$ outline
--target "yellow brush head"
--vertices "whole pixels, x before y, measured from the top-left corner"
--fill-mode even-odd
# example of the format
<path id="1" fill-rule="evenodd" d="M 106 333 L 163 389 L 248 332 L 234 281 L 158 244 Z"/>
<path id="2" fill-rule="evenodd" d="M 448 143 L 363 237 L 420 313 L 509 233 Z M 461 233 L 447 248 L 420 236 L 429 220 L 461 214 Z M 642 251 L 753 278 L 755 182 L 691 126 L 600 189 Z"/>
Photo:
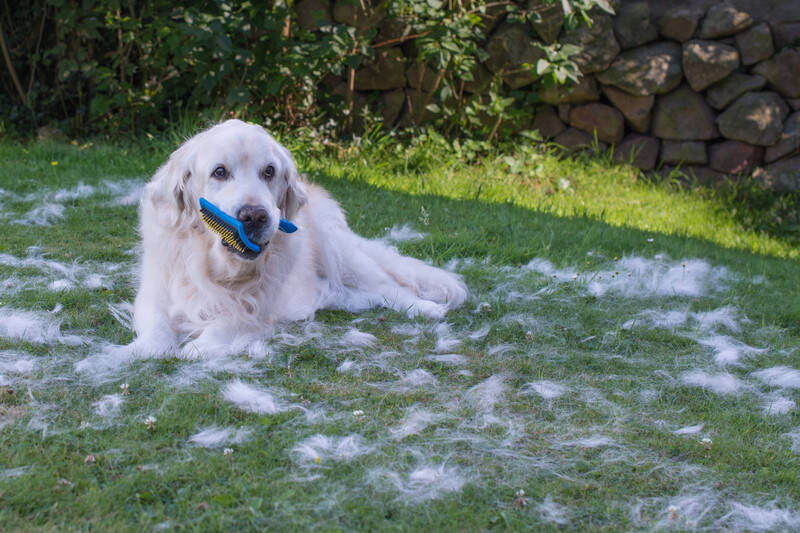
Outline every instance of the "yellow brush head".
<path id="1" fill-rule="evenodd" d="M 239 243 L 238 233 L 223 223 L 217 221 L 212 215 L 201 212 L 201 217 L 211 231 L 219 235 L 226 246 L 231 247 L 243 255 L 249 250 Z"/>

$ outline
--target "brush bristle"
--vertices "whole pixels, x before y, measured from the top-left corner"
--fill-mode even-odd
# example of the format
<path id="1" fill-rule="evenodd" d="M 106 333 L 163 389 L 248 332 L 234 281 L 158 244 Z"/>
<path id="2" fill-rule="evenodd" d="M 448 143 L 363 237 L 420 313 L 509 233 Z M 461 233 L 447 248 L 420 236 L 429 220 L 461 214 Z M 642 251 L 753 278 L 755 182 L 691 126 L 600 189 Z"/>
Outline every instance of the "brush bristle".
<path id="1" fill-rule="evenodd" d="M 202 219 L 210 230 L 220 236 L 224 245 L 239 253 L 243 257 L 251 259 L 259 255 L 248 248 L 247 248 L 241 240 L 236 230 L 224 221 L 218 218 L 212 213 L 205 208 L 201 208 L 200 213 Z"/>

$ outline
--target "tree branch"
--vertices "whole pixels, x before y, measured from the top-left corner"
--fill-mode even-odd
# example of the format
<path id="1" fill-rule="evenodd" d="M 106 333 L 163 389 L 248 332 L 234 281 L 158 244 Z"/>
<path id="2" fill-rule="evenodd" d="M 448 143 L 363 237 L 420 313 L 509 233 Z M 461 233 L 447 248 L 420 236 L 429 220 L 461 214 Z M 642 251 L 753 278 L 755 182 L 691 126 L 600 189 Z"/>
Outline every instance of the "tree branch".
<path id="1" fill-rule="evenodd" d="M 2 50 L 5 62 L 19 96 L 25 106 L 28 107 L 28 102 L 12 63 L 6 44 L 2 30 L 0 28 L 0 46 Z"/>

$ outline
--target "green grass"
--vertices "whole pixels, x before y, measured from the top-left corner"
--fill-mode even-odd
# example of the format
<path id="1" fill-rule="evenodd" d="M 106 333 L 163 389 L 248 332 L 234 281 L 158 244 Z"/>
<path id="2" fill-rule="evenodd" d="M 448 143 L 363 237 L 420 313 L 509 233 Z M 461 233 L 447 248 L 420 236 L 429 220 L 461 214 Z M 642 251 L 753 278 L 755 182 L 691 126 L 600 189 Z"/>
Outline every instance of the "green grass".
<path id="1" fill-rule="evenodd" d="M 98 380 L 75 370 L 75 363 L 104 351 L 104 343 L 130 342 L 133 334 L 112 317 L 107 305 L 132 300 L 137 217 L 134 205 L 117 205 L 104 181 L 146 180 L 174 147 L 177 136 L 122 145 L 0 144 L 2 257 L 26 258 L 32 253 L 78 269 L 75 288 L 54 292 L 48 284 L 65 276 L 54 271 L 0 264 L 0 310 L 49 311 L 60 303 L 61 331 L 92 340 L 77 346 L 0 337 L 0 530 L 305 530 L 648 530 L 657 527 L 755 529 L 730 502 L 789 512 L 770 529 L 791 529 L 800 523 L 800 470 L 790 434 L 800 427 L 799 411 L 767 415 L 761 405 L 775 394 L 797 403 L 798 391 L 767 386 L 752 373 L 779 365 L 795 368 L 800 347 L 799 246 L 793 234 L 764 222 L 771 214 L 733 203 L 738 192 L 698 191 L 640 180 L 632 171 L 600 159 L 560 159 L 552 155 L 519 148 L 512 159 L 490 158 L 473 166 L 434 146 L 396 147 L 385 141 L 336 153 L 287 138 L 300 168 L 339 199 L 355 231 L 376 238 L 406 222 L 426 237 L 398 244 L 402 252 L 443 264 L 455 259 L 473 295 L 464 307 L 448 315 L 449 335 L 433 323 L 378 309 L 357 315 L 333 310 L 318 313 L 311 336 L 303 323 L 280 328 L 302 340 L 297 344 L 273 341 L 264 360 L 234 357 L 226 370 L 174 358 L 136 362 Z M 610 287 L 634 256 L 651 268 L 674 267 L 698 258 L 724 277 L 697 296 L 590 292 L 593 281 Z M 225 385 L 235 379 L 267 389 L 294 408 L 274 414 L 255 414 L 238 408 L 221 395 Z M 370 451 L 345 462 L 321 452 L 320 463 L 304 460 L 292 449 L 318 433 L 330 437 L 359 436 Z M 43 226 L 14 224 L 60 189 L 73 190 L 80 183 L 97 187 L 95 195 L 62 200 L 64 218 Z M 644 311 L 706 313 L 725 308 L 735 319 L 733 326 L 718 325 L 708 330 L 692 319 L 671 329 L 649 326 Z M 247 429 L 250 436 L 225 457 L 222 447 L 208 449 L 188 443 L 189 437 L 210 426 Z M 713 363 L 713 351 L 698 341 L 714 334 L 763 349 L 726 368 Z M 444 480 L 464 482 L 429 499 L 414 499 L 411 472 L 422 466 L 444 469 Z M 729 373 L 742 382 L 737 394 L 720 394 L 686 384 L 680 376 L 695 369 Z M 447 334 L 462 342 L 450 350 L 466 357 L 465 365 L 453 366 L 427 359 Z M 112 418 L 99 417 L 93 404 L 123 384 L 131 391 Z M 352 326 L 377 337 L 374 347 L 348 352 L 337 340 Z M 578 279 L 562 281 L 523 267 L 533 258 L 547 259 L 560 269 L 574 269 Z M 435 418 L 428 426 L 401 439 L 394 432 L 411 413 L 423 411 Z M 563 385 L 565 394 L 550 400 L 526 392 L 525 384 L 544 380 Z M 437 384 L 403 389 L 402 377 L 419 368 L 429 373 Z M 493 407 L 473 387 L 499 382 L 504 382 Z M 16 373 L 1 365 L 24 358 L 35 362 L 34 369 Z M 545 502 L 556 502 L 564 520 L 548 520 Z M 103 283 L 89 288 L 80 282 L 95 271 L 105 275 Z M 697 436 L 675 435 L 676 428 L 704 424 Z M 361 368 L 360 373 L 337 371 L 346 360 Z M 471 340 L 467 335 L 488 326 L 487 336 Z M 515 504 L 517 490 L 524 490 L 527 506 Z M 679 519 L 669 521 L 669 505 L 678 506 Z M 152 431 L 143 422 L 148 415 L 158 419 Z M 706 435 L 714 441 L 709 451 L 699 441 Z M 625 322 L 638 317 L 641 325 L 623 329 Z"/>

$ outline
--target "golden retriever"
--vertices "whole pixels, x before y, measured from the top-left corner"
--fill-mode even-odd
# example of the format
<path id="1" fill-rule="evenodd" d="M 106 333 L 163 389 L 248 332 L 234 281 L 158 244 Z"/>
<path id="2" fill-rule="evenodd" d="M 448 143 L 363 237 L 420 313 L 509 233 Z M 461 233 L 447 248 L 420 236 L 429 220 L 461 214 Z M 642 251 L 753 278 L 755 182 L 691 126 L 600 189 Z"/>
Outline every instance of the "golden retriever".
<path id="1" fill-rule="evenodd" d="M 141 259 L 133 322 L 137 337 L 132 346 L 141 355 L 181 350 L 186 357 L 201 357 L 234 352 L 271 334 L 275 323 L 309 319 L 322 307 L 358 311 L 380 305 L 413 316 L 419 315 L 439 319 L 466 300 L 467 290 L 459 276 L 400 254 L 384 242 L 362 238 L 349 229 L 342 209 L 322 187 L 301 181 L 291 154 L 261 127 L 231 119 L 194 136 L 176 150 L 146 186 L 140 205 Z M 247 234 L 263 251 L 249 260 L 234 253 L 201 221 L 199 201 L 201 196 L 245 223 Z M 300 229 L 290 234 L 277 231 L 280 217 L 293 221 Z"/>

